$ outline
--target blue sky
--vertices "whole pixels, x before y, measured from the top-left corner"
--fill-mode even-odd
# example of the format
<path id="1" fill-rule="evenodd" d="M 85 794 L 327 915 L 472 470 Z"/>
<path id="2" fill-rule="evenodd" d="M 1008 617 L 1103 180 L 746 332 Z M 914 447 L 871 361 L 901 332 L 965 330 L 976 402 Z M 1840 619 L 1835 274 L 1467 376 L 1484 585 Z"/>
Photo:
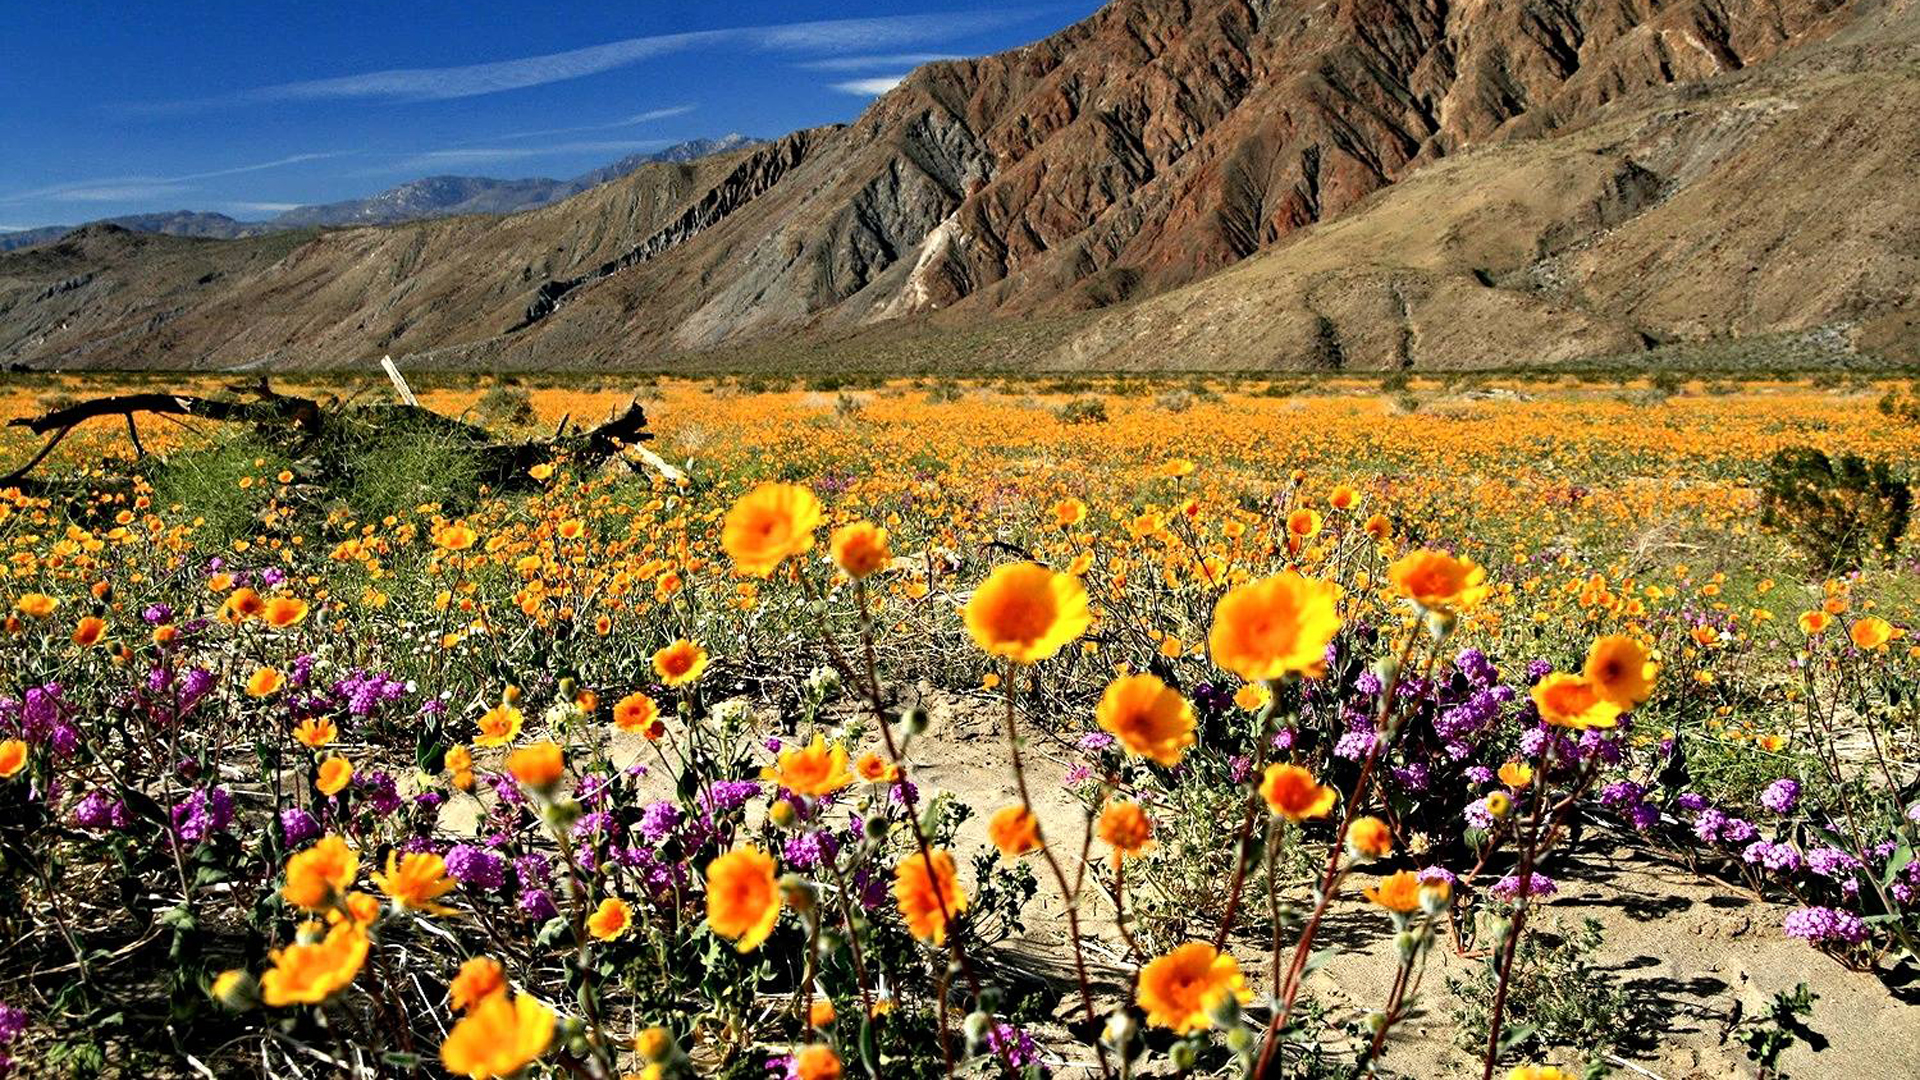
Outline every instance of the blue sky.
<path id="1" fill-rule="evenodd" d="M 804 126 L 851 119 L 896 78 L 924 60 L 995 52 L 1042 37 L 1096 10 L 1096 0 L 1018 3 L 954 0 L 833 3 L 822 0 L 738 0 L 723 4 L 579 0 L 546 6 L 493 0 L 366 0 L 136 3 L 63 0 L 0 7 L 0 231 L 149 211 L 193 208 L 261 219 L 294 205 L 359 197 L 426 174 L 567 177 L 637 151 L 736 131 L 767 138 Z"/>

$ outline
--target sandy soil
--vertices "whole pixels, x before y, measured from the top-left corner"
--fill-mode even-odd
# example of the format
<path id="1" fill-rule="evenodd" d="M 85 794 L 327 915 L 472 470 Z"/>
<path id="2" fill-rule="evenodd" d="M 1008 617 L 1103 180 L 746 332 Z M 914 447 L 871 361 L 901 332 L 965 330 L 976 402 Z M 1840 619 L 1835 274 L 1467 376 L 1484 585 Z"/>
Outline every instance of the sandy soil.
<path id="1" fill-rule="evenodd" d="M 1596 958 L 1635 1002 L 1622 1021 L 1633 1025 L 1615 1075 L 1677 1080 L 1716 1080 L 1757 1075 L 1741 1046 L 1727 1039 L 1731 1017 L 1762 1011 L 1773 994 L 1805 981 L 1819 996 L 1809 1025 L 1827 1041 L 1819 1051 L 1801 1041 L 1781 1062 L 1792 1077 L 1920 1078 L 1920 988 L 1894 989 L 1873 974 L 1849 970 L 1779 931 L 1787 907 L 1692 873 L 1678 861 L 1612 833 L 1590 830 L 1578 849 L 1560 855 L 1549 869 L 1561 889 L 1535 918 L 1572 927 L 1588 916 L 1599 921 L 1606 937 Z M 1017 800 L 998 703 L 984 694 L 957 695 L 918 689 L 934 723 L 908 752 L 924 798 L 942 790 L 954 792 L 978 811 L 959 831 L 962 852 L 987 843 L 985 818 L 993 809 Z M 1336 904 L 1321 940 L 1342 950 L 1307 983 L 1310 993 L 1350 1017 L 1382 1001 L 1394 968 L 1387 918 L 1350 891 L 1354 898 Z M 1429 1011 L 1397 1032 L 1385 1064 L 1395 1073 L 1414 1078 L 1479 1077 L 1478 1060 L 1453 1046 L 1444 993 L 1447 975 L 1466 976 L 1478 960 L 1462 957 L 1444 940 L 1433 952 L 1422 995 Z M 1045 866 L 1035 863 L 1041 892 L 1025 911 L 1027 933 L 996 948 L 985 964 L 1045 982 L 1061 996 L 1055 1015 L 1068 1024 L 1079 1016 L 1063 907 Z M 1074 750 L 1060 739 L 1035 731 L 1024 750 L 1032 792 L 1044 830 L 1077 849 L 1085 815 L 1063 784 Z M 1122 1000 L 1128 975 L 1118 963 L 1120 940 L 1097 888 L 1092 910 L 1083 909 L 1081 926 L 1100 1008 Z M 1271 981 L 1266 942 L 1241 934 L 1231 944 L 1252 987 Z M 471 829 L 478 803 L 461 800 L 449 805 L 443 824 L 457 832 Z M 632 760 L 641 747 L 624 739 L 615 742 L 615 761 Z M 1091 1061 L 1060 1061 L 1057 1075 L 1083 1075 Z"/>

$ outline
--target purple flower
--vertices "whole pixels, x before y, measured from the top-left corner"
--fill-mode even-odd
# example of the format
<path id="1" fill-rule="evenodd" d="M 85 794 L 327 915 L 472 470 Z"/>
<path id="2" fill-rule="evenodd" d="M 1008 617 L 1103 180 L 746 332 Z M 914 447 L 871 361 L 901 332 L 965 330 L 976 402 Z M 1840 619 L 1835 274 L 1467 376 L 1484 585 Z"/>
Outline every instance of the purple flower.
<path id="1" fill-rule="evenodd" d="M 669 837 L 681 822 L 683 814 L 676 803 L 666 800 L 660 800 L 649 804 L 643 811 L 638 826 L 639 833 L 648 842 L 657 844 Z"/>
<path id="2" fill-rule="evenodd" d="M 1677 810 L 1685 812 L 1697 812 L 1706 808 L 1707 804 L 1703 797 L 1693 792 L 1683 792 L 1675 800 L 1675 806 Z"/>
<path id="3" fill-rule="evenodd" d="M 1832 847 L 1823 847 L 1810 850 L 1806 856 L 1807 866 L 1812 872 L 1831 879 L 1849 877 L 1860 870 L 1862 866 L 1858 860 L 1840 849 Z"/>
<path id="4" fill-rule="evenodd" d="M 498 891 L 504 887 L 506 863 L 502 857 L 483 848 L 459 843 L 449 850 L 445 858 L 447 874 L 463 884 L 482 891 Z"/>
<path id="5" fill-rule="evenodd" d="M 1552 896 L 1557 892 L 1557 885 L 1545 875 L 1535 872 L 1529 875 L 1529 884 L 1523 888 L 1521 880 L 1518 875 L 1508 875 L 1495 884 L 1490 891 L 1497 898 L 1510 901 L 1522 895 L 1534 897 Z"/>
<path id="6" fill-rule="evenodd" d="M 1113 736 L 1105 732 L 1089 732 L 1079 739 L 1077 745 L 1082 752 L 1097 753 L 1104 750 L 1113 745 L 1115 741 Z"/>
<path id="7" fill-rule="evenodd" d="M 996 1023 L 988 1032 L 986 1043 L 992 1054 L 1017 1071 L 1041 1063 L 1035 1042 L 1027 1032 L 1006 1023 Z"/>
<path id="8" fill-rule="evenodd" d="M 94 829 L 125 828 L 131 821 L 131 813 L 125 802 L 109 795 L 105 790 L 96 788 L 91 790 L 75 804 L 72 814 L 75 824 L 82 828 Z"/>
<path id="9" fill-rule="evenodd" d="M 1797 804 L 1801 786 L 1794 780 L 1787 777 L 1773 781 L 1761 794 L 1760 801 L 1765 808 L 1777 814 L 1786 814 L 1791 812 Z"/>
<path id="10" fill-rule="evenodd" d="M 531 889 L 521 892 L 516 905 L 524 912 L 533 918 L 541 920 L 551 919 L 559 912 L 549 892 L 544 889 Z"/>
<path id="11" fill-rule="evenodd" d="M 398 811 L 402 805 L 394 778 L 384 771 L 376 770 L 354 776 L 352 783 L 356 791 L 360 792 L 363 802 L 381 816 L 388 816 Z"/>
<path id="12" fill-rule="evenodd" d="M 291 807 L 281 811 L 279 818 L 285 846 L 289 849 L 297 848 L 310 841 L 319 838 L 323 831 L 320 824 L 311 813 L 302 808 Z"/>
<path id="13" fill-rule="evenodd" d="M 822 865 L 835 856 L 838 844 L 830 833 L 821 831 L 799 834 L 789 839 L 784 845 L 783 854 L 785 862 L 799 870 L 810 870 Z"/>
<path id="14" fill-rule="evenodd" d="M 231 794 L 222 788 L 196 790 L 171 809 L 172 826 L 182 840 L 196 843 L 226 829 L 233 819 L 234 805 Z"/>
<path id="15" fill-rule="evenodd" d="M 1868 933 L 1865 923 L 1857 915 L 1838 909 L 1817 906 L 1801 908 L 1788 914 L 1783 921 L 1783 930 L 1786 935 L 1812 942 L 1838 941 L 1857 945 L 1866 940 Z"/>

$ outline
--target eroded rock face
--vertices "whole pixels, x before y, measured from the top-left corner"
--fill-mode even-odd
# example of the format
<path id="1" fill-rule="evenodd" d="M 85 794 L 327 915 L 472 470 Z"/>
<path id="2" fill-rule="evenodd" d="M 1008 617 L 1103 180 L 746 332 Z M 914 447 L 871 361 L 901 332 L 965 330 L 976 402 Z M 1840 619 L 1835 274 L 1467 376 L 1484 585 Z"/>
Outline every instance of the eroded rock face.
<path id="1" fill-rule="evenodd" d="M 1464 152 L 1561 138 L 1607 121 L 1624 99 L 1661 85 L 1717 85 L 1845 28 L 1896 26 L 1900 41 L 1920 40 L 1920 21 L 1870 0 L 1118 0 L 1049 39 L 995 56 L 925 65 L 848 126 L 808 130 L 723 158 L 652 170 L 531 213 L 487 221 L 350 230 L 301 241 L 259 239 L 209 247 L 116 245 L 111 268 L 78 258 L 0 265 L 0 323 L 0 359 L 35 362 L 340 363 L 385 351 L 428 353 L 437 361 L 522 365 L 633 360 L 737 345 L 775 333 L 843 335 L 918 320 L 1060 317 L 1165 294 L 1280 246 L 1308 226 L 1341 220 L 1409 177 Z M 1605 178 L 1566 220 L 1541 221 L 1532 240 L 1542 252 L 1569 250 L 1718 167 L 1752 134 L 1732 121 L 1711 138 L 1610 154 Z M 1367 305 L 1309 281 L 1283 301 L 1301 307 L 1305 354 L 1343 333 L 1338 311 L 1417 312 L 1446 292 L 1396 269 L 1369 277 Z M 1593 322 L 1606 299 L 1583 295 L 1554 356 L 1636 340 L 1630 321 Z M 1339 352 L 1384 363 L 1420 363 L 1398 332 L 1387 345 Z M 90 284 L 43 297 L 55 274 Z M 1450 206 L 1412 208 L 1444 228 Z"/>

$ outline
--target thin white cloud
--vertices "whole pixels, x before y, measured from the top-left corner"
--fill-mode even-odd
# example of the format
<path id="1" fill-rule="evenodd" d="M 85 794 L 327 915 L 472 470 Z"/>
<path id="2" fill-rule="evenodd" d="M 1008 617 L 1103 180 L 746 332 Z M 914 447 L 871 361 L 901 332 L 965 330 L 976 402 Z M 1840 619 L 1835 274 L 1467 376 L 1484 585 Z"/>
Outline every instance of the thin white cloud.
<path id="1" fill-rule="evenodd" d="M 295 209 L 305 204 L 289 202 L 251 201 L 230 201 L 220 204 L 230 210 L 248 213 L 279 213 Z"/>
<path id="2" fill-rule="evenodd" d="M 348 156 L 354 152 L 343 151 L 299 154 L 262 162 L 173 176 L 153 176 L 141 175 L 95 178 L 64 182 L 10 195 L 0 195 L 0 204 L 18 203 L 39 199 L 62 202 L 105 202 L 145 199 L 193 191 L 197 181 L 268 170 L 306 162 Z"/>
<path id="3" fill-rule="evenodd" d="M 556 135 L 616 130 L 648 123 L 693 112 L 696 107 L 692 105 L 681 105 L 650 110 L 618 120 L 602 123 L 512 132 L 476 139 L 460 145 L 541 137 Z"/>
<path id="4" fill-rule="evenodd" d="M 901 74 L 873 77 L 841 82 L 831 84 L 832 88 L 841 92 L 862 96 L 877 96 L 885 93 L 898 86 L 906 77 L 906 73 Z"/>
<path id="5" fill-rule="evenodd" d="M 899 54 L 842 56 L 802 62 L 795 66 L 805 69 L 825 71 L 856 71 L 876 68 L 895 69 L 902 67 L 916 67 L 922 64 L 960 58 L 952 54 L 938 53 L 901 53 Z"/>
<path id="6" fill-rule="evenodd" d="M 96 186 L 73 186 L 44 196 L 51 201 L 88 203 L 133 201 L 182 194 L 193 190 L 191 185 L 161 183 L 133 183 L 129 184 L 108 184 Z"/>
<path id="7" fill-rule="evenodd" d="M 523 160 L 586 153 L 626 154 L 667 145 L 670 140 L 660 139 L 640 140 L 578 141 L 531 147 L 455 147 L 422 152 L 409 155 L 369 173 L 430 170 L 486 163 Z"/>
<path id="8" fill-rule="evenodd" d="M 1034 15 L 1034 8 L 1015 8 L 992 12 L 955 12 L 814 21 L 780 25 L 742 27 L 633 38 L 567 51 L 508 60 L 447 67 L 393 69 L 265 86 L 226 97 L 156 105 L 161 111 L 235 103 L 358 99 L 401 101 L 445 100 L 495 93 L 585 77 L 676 52 L 705 47 L 729 47 L 739 51 L 831 53 L 905 47 L 969 35 L 1024 21 Z"/>

